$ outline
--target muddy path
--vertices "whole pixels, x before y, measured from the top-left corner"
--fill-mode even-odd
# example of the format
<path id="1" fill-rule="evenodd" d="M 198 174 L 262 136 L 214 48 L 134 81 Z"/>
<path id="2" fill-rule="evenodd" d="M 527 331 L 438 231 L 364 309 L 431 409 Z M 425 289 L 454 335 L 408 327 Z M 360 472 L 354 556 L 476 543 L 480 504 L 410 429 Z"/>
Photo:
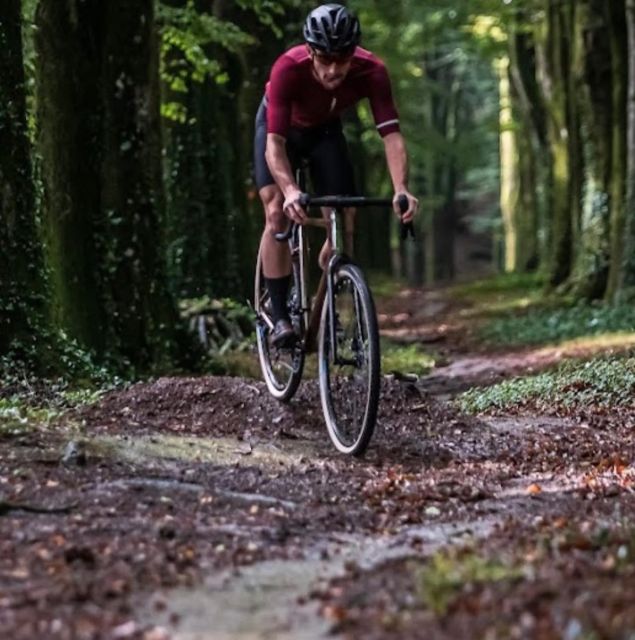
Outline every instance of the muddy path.
<path id="1" fill-rule="evenodd" d="M 633 420 L 626 419 L 615 428 L 572 416 L 565 419 L 547 415 L 469 417 L 459 414 L 450 401 L 458 390 L 553 363 L 554 353 L 475 353 L 466 326 L 454 321 L 456 308 L 438 292 L 412 292 L 408 297 L 389 301 L 381 311 L 382 331 L 398 339 L 434 344 L 444 364 L 425 377 L 389 376 L 383 379 L 378 431 L 364 460 L 351 460 L 335 453 L 323 427 L 316 382 L 305 381 L 290 405 L 277 404 L 259 381 L 224 377 L 163 378 L 109 393 L 94 405 L 69 412 L 52 426 L 0 439 L 0 625 L 7 638 L 130 638 L 190 640 L 348 637 L 417 638 L 424 623 L 427 637 L 555 637 L 584 637 L 585 625 L 569 609 L 577 607 L 575 589 L 564 603 L 553 597 L 552 626 L 541 627 L 534 612 L 517 622 L 525 607 L 522 595 L 509 595 L 508 624 L 499 636 L 490 634 L 505 592 L 496 593 L 478 616 L 460 611 L 446 619 L 414 604 L 417 588 L 412 562 L 426 563 L 443 549 L 476 549 L 487 555 L 531 553 L 533 542 L 555 533 L 590 540 L 600 527 L 612 532 L 629 522 L 635 503 L 627 469 L 616 460 L 635 460 Z M 570 576 L 548 564 L 543 583 L 555 594 Z M 579 577 L 598 581 L 599 577 L 578 567 Z M 617 608 L 627 625 L 630 608 Z"/>

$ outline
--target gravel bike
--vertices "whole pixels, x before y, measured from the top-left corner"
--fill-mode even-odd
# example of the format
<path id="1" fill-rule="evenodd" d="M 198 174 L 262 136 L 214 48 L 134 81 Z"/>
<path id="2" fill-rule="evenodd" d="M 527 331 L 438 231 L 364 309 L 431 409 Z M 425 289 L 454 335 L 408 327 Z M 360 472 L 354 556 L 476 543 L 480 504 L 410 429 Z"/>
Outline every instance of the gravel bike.
<path id="1" fill-rule="evenodd" d="M 281 401 L 287 402 L 293 397 L 301 380 L 306 355 L 317 350 L 321 405 L 329 435 L 336 448 L 342 453 L 360 456 L 365 452 L 374 431 L 378 409 L 380 389 L 380 353 L 378 325 L 373 298 L 363 273 L 343 249 L 341 214 L 346 207 L 393 206 L 389 199 L 344 196 L 314 197 L 304 194 L 301 200 L 302 207 L 329 207 L 329 218 L 308 218 L 307 225 L 325 228 L 331 243 L 332 253 L 327 266 L 323 271 L 315 296 L 310 301 L 307 289 L 307 245 L 303 226 L 292 222 L 287 231 L 276 235 L 277 241 L 289 243 L 292 260 L 292 281 L 288 295 L 288 312 L 297 337 L 292 347 L 274 348 L 270 339 L 274 326 L 271 316 L 271 304 L 265 285 L 259 252 L 255 276 L 255 300 L 257 347 L 263 376 L 270 394 Z M 402 237 L 414 232 L 410 223 L 402 226 Z M 401 212 L 407 211 L 408 203 L 406 196 L 400 196 Z M 303 175 L 298 175 L 299 184 L 304 191 Z"/>

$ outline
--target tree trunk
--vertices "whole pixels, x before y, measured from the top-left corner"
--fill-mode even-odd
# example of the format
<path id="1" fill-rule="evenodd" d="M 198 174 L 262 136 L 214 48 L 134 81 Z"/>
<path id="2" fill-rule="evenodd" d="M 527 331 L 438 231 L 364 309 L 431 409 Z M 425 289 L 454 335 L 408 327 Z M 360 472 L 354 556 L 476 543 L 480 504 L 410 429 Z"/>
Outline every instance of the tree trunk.
<path id="1" fill-rule="evenodd" d="M 551 156 L 547 137 L 545 108 L 536 77 L 536 62 L 537 50 L 531 33 L 519 27 L 525 16 L 521 12 L 512 23 L 510 37 L 510 75 L 512 83 L 511 96 L 514 120 L 517 124 L 515 131 L 518 150 L 519 174 L 519 235 L 523 240 L 517 245 L 514 269 L 521 271 L 531 270 L 548 264 L 548 252 L 542 229 L 546 222 L 548 202 L 549 182 L 548 168 L 551 163 Z"/>
<path id="2" fill-rule="evenodd" d="M 579 249 L 576 260 L 573 281 L 575 294 L 580 297 L 591 299 L 602 297 L 605 291 L 608 271 L 609 255 L 611 152 L 611 129 L 612 115 L 611 92 L 611 61 L 607 24 L 604 12 L 604 0 L 584 0 L 578 7 L 578 45 L 581 57 L 576 80 L 578 101 L 577 105 L 581 122 L 581 143 L 584 162 L 584 176 L 581 223 L 578 243 Z"/>
<path id="3" fill-rule="evenodd" d="M 99 164 L 100 160 L 100 117 L 98 90 L 100 80 L 101 4 L 98 0 L 78 1 L 41 0 L 37 9 L 35 43 L 39 61 L 36 80 L 38 132 L 38 148 L 42 158 L 43 204 L 43 219 L 52 284 L 56 322 L 70 336 L 84 346 L 102 353 L 106 346 L 105 312 L 99 274 L 103 253 L 96 239 L 100 216 Z"/>
<path id="4" fill-rule="evenodd" d="M 633 299 L 635 291 L 635 0 L 626 0 L 626 19 L 628 38 L 628 91 L 627 114 L 628 121 L 627 140 L 627 174 L 626 181 L 627 187 L 625 217 L 625 225 L 626 229 L 624 257 L 622 263 L 622 270 L 619 295 L 624 298 Z"/>
<path id="5" fill-rule="evenodd" d="M 625 71 L 628 67 L 627 38 L 624 0 L 613 0 L 604 5 L 609 26 L 612 78 L 612 160 L 610 196 L 611 218 L 610 243 L 610 262 L 606 294 L 606 299 L 613 300 L 617 294 L 624 255 L 625 213 L 624 200 L 625 194 L 627 125 L 626 106 L 627 81 Z"/>
<path id="6" fill-rule="evenodd" d="M 571 40 L 566 13 L 568 2 L 563 6 L 559 0 L 549 0 L 547 15 L 545 47 L 546 51 L 545 64 L 541 76 L 543 92 L 548 110 L 548 134 L 553 162 L 553 175 L 551 209 L 552 215 L 550 239 L 551 254 L 549 268 L 549 284 L 554 287 L 563 283 L 570 275 L 572 255 L 572 227 L 573 173 L 570 149 L 571 132 L 569 126 L 568 81 Z"/>
<path id="7" fill-rule="evenodd" d="M 164 194 L 161 180 L 160 129 L 158 78 L 158 44 L 154 25 L 153 0 L 109 0 L 104 9 L 105 36 L 103 54 L 102 104 L 104 113 L 103 130 L 104 147 L 101 178 L 102 207 L 109 219 L 111 266 L 108 282 L 113 322 L 120 352 L 131 364 L 142 369 L 167 363 L 179 352 L 174 340 L 178 320 L 175 306 L 168 292 L 164 259 L 164 240 L 161 228 Z"/>
<path id="8" fill-rule="evenodd" d="M 503 223 L 505 252 L 504 259 L 504 268 L 506 272 L 514 272 L 519 270 L 519 252 L 522 241 L 520 237 L 518 226 L 518 217 L 521 213 L 519 197 L 520 189 L 519 159 L 517 137 L 513 124 L 512 94 L 509 75 L 509 59 L 501 60 L 499 67 L 500 81 L 499 85 L 500 101 L 500 150 L 501 172 L 500 205 Z"/>
<path id="9" fill-rule="evenodd" d="M 36 341 L 41 337 L 44 321 L 44 288 L 42 262 L 37 235 L 34 211 L 34 196 L 29 144 L 27 135 L 24 73 L 21 30 L 21 4 L 19 0 L 4 0 L 0 6 L 0 150 L 0 269 L 0 355 L 12 355 L 35 363 L 39 358 Z"/>

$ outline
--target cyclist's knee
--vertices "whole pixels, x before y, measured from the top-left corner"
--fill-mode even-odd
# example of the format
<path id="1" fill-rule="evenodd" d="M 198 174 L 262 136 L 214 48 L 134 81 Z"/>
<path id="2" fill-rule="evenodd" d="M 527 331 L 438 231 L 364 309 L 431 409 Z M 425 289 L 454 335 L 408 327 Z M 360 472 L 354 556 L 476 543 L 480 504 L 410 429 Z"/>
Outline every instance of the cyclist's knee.
<path id="1" fill-rule="evenodd" d="M 281 193 L 278 188 L 271 185 L 260 190 L 260 195 L 263 205 L 265 213 L 267 230 L 273 233 L 281 232 L 285 230 L 287 225 L 287 219 L 283 212 L 283 198 Z"/>

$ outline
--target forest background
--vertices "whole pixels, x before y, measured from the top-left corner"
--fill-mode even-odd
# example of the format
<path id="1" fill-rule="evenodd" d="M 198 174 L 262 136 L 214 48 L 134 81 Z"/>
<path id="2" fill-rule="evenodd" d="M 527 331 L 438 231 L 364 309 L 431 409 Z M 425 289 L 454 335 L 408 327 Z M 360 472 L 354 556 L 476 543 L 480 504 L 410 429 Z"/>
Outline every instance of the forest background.
<path id="1" fill-rule="evenodd" d="M 272 61 L 286 48 L 299 42 L 303 17 L 317 3 L 298 0 L 63 0 L 3 0 L 0 7 L 0 351 L 3 374 L 26 366 L 30 371 L 85 376 L 101 371 L 126 375 L 196 367 L 201 357 L 183 318 L 184 310 L 205 296 L 242 301 L 250 296 L 262 215 L 251 177 L 253 120 Z M 551 294 L 615 304 L 631 300 L 635 269 L 635 0 L 458 0 L 454 2 L 353 0 L 347 4 L 361 16 L 364 44 L 387 62 L 411 158 L 411 189 L 422 198 L 416 244 L 400 245 L 391 213 L 376 212 L 358 221 L 357 257 L 368 270 L 401 275 L 414 284 L 448 281 L 479 269 L 536 273 Z M 364 103 L 345 120 L 362 192 L 389 195 L 382 145 Z"/>

